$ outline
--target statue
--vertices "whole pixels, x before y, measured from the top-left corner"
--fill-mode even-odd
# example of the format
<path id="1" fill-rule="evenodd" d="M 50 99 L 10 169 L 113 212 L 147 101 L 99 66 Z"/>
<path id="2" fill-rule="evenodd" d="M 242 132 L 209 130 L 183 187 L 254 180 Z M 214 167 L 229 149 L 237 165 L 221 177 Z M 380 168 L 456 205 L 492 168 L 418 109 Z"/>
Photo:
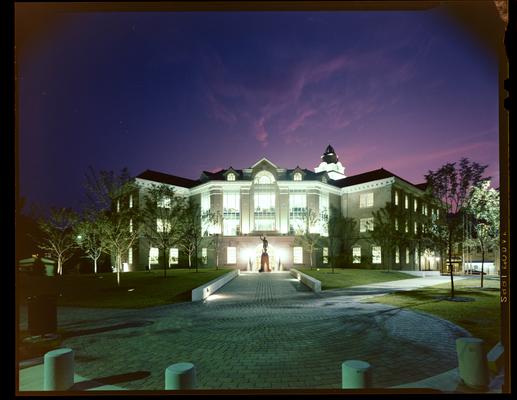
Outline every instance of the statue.
<path id="1" fill-rule="evenodd" d="M 267 253 L 268 242 L 266 238 L 266 237 L 261 235 L 260 238 L 262 240 L 263 244 L 263 252 Z"/>
<path id="2" fill-rule="evenodd" d="M 269 261 L 269 257 L 267 252 L 268 242 L 266 238 L 266 237 L 261 235 L 260 238 L 262 240 L 263 244 L 263 251 L 261 257 L 261 263 L 259 272 L 270 272 Z"/>

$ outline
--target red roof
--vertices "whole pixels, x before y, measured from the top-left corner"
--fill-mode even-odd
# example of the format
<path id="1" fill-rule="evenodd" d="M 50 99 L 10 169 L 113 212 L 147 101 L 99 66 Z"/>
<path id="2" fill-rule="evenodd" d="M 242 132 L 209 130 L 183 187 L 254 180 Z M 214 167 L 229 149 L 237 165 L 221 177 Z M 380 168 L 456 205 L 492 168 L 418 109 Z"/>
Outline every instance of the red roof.
<path id="1" fill-rule="evenodd" d="M 178 186 L 186 188 L 191 188 L 198 185 L 201 182 L 193 180 L 168 174 L 150 170 L 147 170 L 136 177 L 139 178 L 157 182 Z"/>

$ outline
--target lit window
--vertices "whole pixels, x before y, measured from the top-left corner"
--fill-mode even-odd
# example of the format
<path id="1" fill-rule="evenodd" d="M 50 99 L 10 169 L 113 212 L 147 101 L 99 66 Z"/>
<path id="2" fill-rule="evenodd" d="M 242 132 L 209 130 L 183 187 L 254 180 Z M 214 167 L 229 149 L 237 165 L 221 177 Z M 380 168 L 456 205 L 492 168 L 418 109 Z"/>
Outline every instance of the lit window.
<path id="1" fill-rule="evenodd" d="M 275 231 L 275 193 L 273 189 L 263 189 L 255 188 L 254 199 L 254 208 L 255 230 L 260 231 Z"/>
<path id="2" fill-rule="evenodd" d="M 409 231 L 409 225 L 408 221 L 405 221 L 405 232 L 408 233 Z"/>
<path id="3" fill-rule="evenodd" d="M 438 208 L 436 211 L 436 217 L 439 218 L 440 218 L 439 213 L 440 215 L 439 210 Z"/>
<path id="4" fill-rule="evenodd" d="M 201 195 L 201 225 L 202 235 L 204 236 L 208 233 L 212 233 L 208 231 L 212 228 L 210 222 L 206 217 L 210 211 L 210 197 L 209 192 L 203 192 Z"/>
<path id="5" fill-rule="evenodd" d="M 167 233 L 171 231 L 171 226 L 170 221 L 168 221 L 161 219 L 157 219 L 157 232 L 162 233 L 167 232 Z"/>
<path id="6" fill-rule="evenodd" d="M 329 208 L 329 193 L 321 193 L 319 203 L 319 226 L 320 224 L 319 231 L 320 235 L 327 237 L 328 235 L 328 230 Z"/>
<path id="7" fill-rule="evenodd" d="M 415 265 L 418 265 L 418 250 L 419 249 L 415 248 L 414 255 Z"/>
<path id="8" fill-rule="evenodd" d="M 361 194 L 360 197 L 360 208 L 365 208 L 374 206 L 373 205 L 373 193 L 368 193 L 364 194 Z"/>
<path id="9" fill-rule="evenodd" d="M 235 174 L 231 173 L 230 172 L 227 176 L 227 180 L 230 181 L 235 181 Z"/>
<path id="10" fill-rule="evenodd" d="M 293 260 L 294 264 L 302 264 L 303 262 L 303 248 L 301 247 L 293 247 Z"/>
<path id="11" fill-rule="evenodd" d="M 236 247 L 227 247 L 227 264 L 236 264 Z"/>
<path id="12" fill-rule="evenodd" d="M 274 177 L 270 172 L 266 171 L 261 171 L 255 175 L 254 183 L 259 184 L 271 184 L 275 182 L 275 178 Z"/>
<path id="13" fill-rule="evenodd" d="M 424 209 L 424 215 L 426 215 L 427 217 L 428 213 L 428 208 L 426 204 L 425 203 L 423 207 Z"/>
<path id="14" fill-rule="evenodd" d="M 352 251 L 353 261 L 354 264 L 357 264 L 361 262 L 361 247 L 353 247 Z"/>
<path id="15" fill-rule="evenodd" d="M 302 174 L 298 172 L 296 172 L 293 176 L 293 180 L 296 181 L 301 181 L 302 179 Z"/>
<path id="16" fill-rule="evenodd" d="M 120 202 L 121 201 L 117 200 L 116 207 L 117 212 L 120 212 Z"/>
<path id="17" fill-rule="evenodd" d="M 414 199 L 414 212 L 417 212 L 418 204 L 417 199 Z"/>
<path id="18" fill-rule="evenodd" d="M 128 263 L 131 264 L 133 263 L 133 252 L 131 246 L 128 251 Z"/>
<path id="19" fill-rule="evenodd" d="M 237 231 L 240 223 L 240 192 L 223 192 L 223 234 L 226 236 L 233 236 L 237 235 Z"/>
<path id="20" fill-rule="evenodd" d="M 129 208 L 132 208 L 133 206 L 133 195 L 130 195 L 129 198 Z"/>
<path id="21" fill-rule="evenodd" d="M 170 248 L 169 255 L 169 265 L 176 264 L 178 264 L 179 254 L 178 248 Z"/>
<path id="22" fill-rule="evenodd" d="M 395 191 L 394 194 L 394 199 L 395 205 L 398 205 L 399 203 L 399 198 L 398 191 Z"/>
<path id="23" fill-rule="evenodd" d="M 149 250 L 149 264 L 158 264 L 159 262 L 159 249 L 154 247 L 151 247 Z"/>
<path id="24" fill-rule="evenodd" d="M 395 254 L 395 263 L 399 264 L 400 262 L 400 254 L 399 247 L 396 247 Z"/>
<path id="25" fill-rule="evenodd" d="M 289 194 L 289 221 L 290 231 L 296 234 L 303 234 L 306 230 L 307 220 L 306 191 L 291 191 Z"/>
<path id="26" fill-rule="evenodd" d="M 410 253 L 409 248 L 406 248 L 405 261 L 406 264 L 410 263 L 409 262 Z"/>
<path id="27" fill-rule="evenodd" d="M 398 230 L 398 218 L 395 218 L 395 230 L 399 231 Z"/>
<path id="28" fill-rule="evenodd" d="M 205 266 L 207 263 L 207 248 L 202 248 L 202 262 Z"/>
<path id="29" fill-rule="evenodd" d="M 414 222 L 414 234 L 416 235 L 418 233 L 417 222 Z"/>
<path id="30" fill-rule="evenodd" d="M 374 229 L 374 218 L 372 217 L 370 218 L 364 218 L 360 219 L 360 232 L 373 231 Z"/>
<path id="31" fill-rule="evenodd" d="M 372 246 L 372 263 L 375 264 L 380 264 L 381 262 L 381 247 L 379 246 Z"/>
<path id="32" fill-rule="evenodd" d="M 129 224 L 129 232 L 132 233 L 133 231 L 133 221 L 134 220 L 130 219 Z"/>
<path id="33" fill-rule="evenodd" d="M 409 207 L 409 199 L 408 195 L 405 195 L 405 208 L 408 209 Z"/>
<path id="34" fill-rule="evenodd" d="M 157 201 L 157 207 L 162 208 L 170 208 L 171 206 L 171 198 L 169 197 L 163 197 Z"/>
<path id="35" fill-rule="evenodd" d="M 323 264 L 328 264 L 328 247 L 323 247 Z"/>

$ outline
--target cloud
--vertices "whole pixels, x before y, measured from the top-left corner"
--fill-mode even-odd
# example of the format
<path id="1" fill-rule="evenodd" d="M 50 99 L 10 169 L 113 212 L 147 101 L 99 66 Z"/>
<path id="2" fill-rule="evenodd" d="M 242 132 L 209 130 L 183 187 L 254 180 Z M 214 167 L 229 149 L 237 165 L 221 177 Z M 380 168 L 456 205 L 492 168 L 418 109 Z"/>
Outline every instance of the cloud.
<path id="1" fill-rule="evenodd" d="M 263 147 L 267 147 L 268 143 L 268 139 L 269 135 L 264 126 L 264 117 L 262 117 L 254 124 L 255 130 L 254 135 L 257 140 L 261 143 Z"/>
<path id="2" fill-rule="evenodd" d="M 208 108 L 209 106 L 208 114 L 215 119 L 222 121 L 228 125 L 232 125 L 237 122 L 237 118 L 234 112 L 226 106 L 211 93 L 210 92 L 206 94 L 206 98 L 208 102 Z"/>

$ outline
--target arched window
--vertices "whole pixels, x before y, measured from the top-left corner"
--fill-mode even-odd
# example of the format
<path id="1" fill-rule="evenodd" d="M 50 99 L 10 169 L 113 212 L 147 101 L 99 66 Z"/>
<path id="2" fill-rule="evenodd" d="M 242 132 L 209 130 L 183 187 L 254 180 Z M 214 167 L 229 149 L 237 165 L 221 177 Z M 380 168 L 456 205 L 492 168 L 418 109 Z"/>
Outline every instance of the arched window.
<path id="1" fill-rule="evenodd" d="M 301 181 L 302 179 L 302 174 L 300 172 L 296 172 L 295 174 L 294 172 L 293 179 L 295 181 Z"/>
<path id="2" fill-rule="evenodd" d="M 231 173 L 230 172 L 227 176 L 227 181 L 235 181 L 235 174 Z"/>
<path id="3" fill-rule="evenodd" d="M 271 184 L 275 182 L 275 178 L 274 177 L 270 172 L 266 171 L 261 171 L 255 175 L 254 183 L 259 184 Z"/>

